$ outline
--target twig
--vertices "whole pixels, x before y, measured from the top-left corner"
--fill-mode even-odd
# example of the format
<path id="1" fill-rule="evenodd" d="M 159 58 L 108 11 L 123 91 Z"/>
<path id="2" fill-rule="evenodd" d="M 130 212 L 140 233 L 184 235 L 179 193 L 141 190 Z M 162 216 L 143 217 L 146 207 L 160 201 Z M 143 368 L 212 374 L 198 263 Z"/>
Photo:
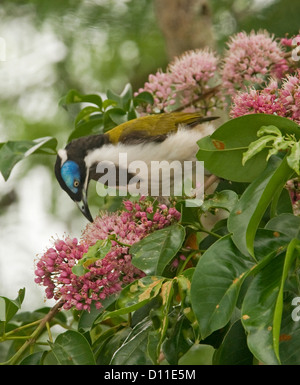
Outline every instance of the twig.
<path id="1" fill-rule="evenodd" d="M 219 178 L 216 176 L 212 174 L 212 176 L 211 174 L 205 182 L 204 185 L 204 191 L 205 191 L 213 184 L 218 181 Z"/>
<path id="2" fill-rule="evenodd" d="M 222 85 L 218 85 L 216 86 L 211 88 L 206 92 L 202 93 L 199 97 L 188 103 L 184 105 L 180 106 L 173 111 L 180 111 L 186 108 L 191 106 L 193 104 L 199 101 L 207 98 L 210 97 L 220 90 L 221 86 Z"/>

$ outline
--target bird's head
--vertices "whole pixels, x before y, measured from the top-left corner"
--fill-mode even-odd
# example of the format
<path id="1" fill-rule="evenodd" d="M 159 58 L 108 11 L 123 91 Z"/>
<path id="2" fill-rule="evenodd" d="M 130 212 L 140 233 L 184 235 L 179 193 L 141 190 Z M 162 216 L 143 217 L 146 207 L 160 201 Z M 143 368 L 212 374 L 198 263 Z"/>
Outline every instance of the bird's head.
<path id="1" fill-rule="evenodd" d="M 62 189 L 65 190 L 70 197 L 78 206 L 80 210 L 89 221 L 93 222 L 93 218 L 90 212 L 88 205 L 87 198 L 87 194 L 89 178 L 88 171 L 86 168 L 85 162 L 81 159 L 73 159 L 69 157 L 66 150 L 60 150 L 59 149 L 55 166 L 55 174 L 58 181 Z"/>

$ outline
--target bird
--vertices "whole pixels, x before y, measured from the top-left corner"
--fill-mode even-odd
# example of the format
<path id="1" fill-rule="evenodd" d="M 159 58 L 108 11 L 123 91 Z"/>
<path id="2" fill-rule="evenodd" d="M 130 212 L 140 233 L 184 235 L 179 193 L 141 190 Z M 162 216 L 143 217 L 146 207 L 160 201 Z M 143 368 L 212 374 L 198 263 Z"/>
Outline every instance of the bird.
<path id="1" fill-rule="evenodd" d="M 114 183 L 118 189 L 130 185 L 131 180 L 135 181 L 137 174 L 136 169 L 131 168 L 127 165 L 138 164 L 134 162 L 143 162 L 147 167 L 155 161 L 160 162 L 166 161 L 168 162 L 179 161 L 175 164 L 181 164 L 185 161 L 195 161 L 198 148 L 197 141 L 213 132 L 214 128 L 210 122 L 218 117 L 204 116 L 197 112 L 187 112 L 177 111 L 141 116 L 121 124 L 104 133 L 80 137 L 67 144 L 65 148 L 58 150 L 55 165 L 55 175 L 61 187 L 78 206 L 83 215 L 92 223 L 93 219 L 88 204 L 88 186 L 91 179 L 98 181 L 105 176 L 105 171 L 111 166 L 115 166 Z M 139 169 L 138 181 L 143 187 L 143 181 L 147 191 L 140 189 L 144 195 L 148 195 L 150 174 L 144 175 Z M 156 181 L 156 191 L 161 181 Z M 124 162 L 124 153 L 127 157 Z M 100 163 L 103 167 L 99 168 Z"/>

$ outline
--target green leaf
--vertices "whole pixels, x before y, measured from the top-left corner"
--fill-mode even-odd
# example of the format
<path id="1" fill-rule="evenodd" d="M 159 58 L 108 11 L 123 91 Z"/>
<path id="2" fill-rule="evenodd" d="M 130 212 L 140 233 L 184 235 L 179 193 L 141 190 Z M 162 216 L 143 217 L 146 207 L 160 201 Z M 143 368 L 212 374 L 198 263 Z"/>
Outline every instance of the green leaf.
<path id="1" fill-rule="evenodd" d="M 72 330 L 68 330 L 57 337 L 54 343 L 49 342 L 53 353 L 57 360 L 60 365 L 95 365 L 95 360 L 91 349 L 89 344 L 84 336 L 80 333 Z"/>
<path id="2" fill-rule="evenodd" d="M 89 103 L 97 105 L 101 110 L 102 106 L 102 99 L 99 95 L 95 94 L 89 94 L 85 95 L 80 93 L 76 90 L 72 89 L 65 96 L 60 99 L 59 104 L 61 106 L 65 107 L 70 104 L 77 103 L 83 103 L 81 102 Z"/>
<path id="3" fill-rule="evenodd" d="M 19 290 L 17 298 L 15 300 L 11 300 L 6 297 L 2 296 L 0 298 L 0 334 L 2 334 L 5 330 L 5 326 L 15 315 L 20 308 L 24 299 L 25 293 L 25 288 Z"/>
<path id="4" fill-rule="evenodd" d="M 130 103 L 133 97 L 132 87 L 130 84 L 126 84 L 123 91 L 122 91 L 120 95 L 117 94 L 110 90 L 107 91 L 107 98 L 116 102 L 117 104 L 116 106 L 127 111 L 130 109 Z"/>
<path id="5" fill-rule="evenodd" d="M 229 212 L 232 210 L 236 203 L 238 199 L 238 196 L 234 191 L 230 190 L 222 190 L 224 191 L 217 192 L 210 198 L 206 199 L 203 203 L 201 207 L 202 210 L 206 211 L 213 208 L 220 208 L 225 210 Z"/>
<path id="6" fill-rule="evenodd" d="M 38 351 L 40 352 L 36 352 L 25 357 L 20 363 L 20 365 L 42 365 L 42 358 L 44 354 L 44 351 Z"/>
<path id="7" fill-rule="evenodd" d="M 101 112 L 101 109 L 98 107 L 89 106 L 84 108 L 77 114 L 75 121 L 75 125 L 76 125 L 81 121 L 88 121 L 90 117 L 92 114 Z"/>
<path id="8" fill-rule="evenodd" d="M 109 365 L 148 365 L 152 363 L 146 352 L 147 350 L 148 334 L 152 327 L 152 323 L 150 319 L 145 319 L 136 325 L 128 336 L 124 342 L 115 352 Z"/>
<path id="9" fill-rule="evenodd" d="M 270 126 L 262 126 L 257 132 L 257 136 L 262 136 L 266 134 L 274 135 L 280 137 L 282 136 L 282 132 L 277 127 L 273 125 L 268 125 Z"/>
<path id="10" fill-rule="evenodd" d="M 236 245 L 243 254 L 249 254 L 254 256 L 254 249 L 253 249 L 255 234 L 263 215 L 276 193 L 281 190 L 286 182 L 293 174 L 287 163 L 286 158 L 282 160 L 276 157 L 272 157 L 269 162 L 267 167 L 247 188 L 231 212 L 228 219 L 228 229 L 232 234 L 232 238 Z"/>
<path id="11" fill-rule="evenodd" d="M 242 322 L 247 334 L 248 347 L 256 358 L 264 363 L 269 365 L 278 364 L 279 362 L 274 349 L 273 333 L 275 308 L 280 289 L 285 253 L 281 253 L 276 257 L 272 259 L 271 263 L 266 264 L 264 268 L 259 271 L 252 281 L 245 296 L 242 307 Z"/>
<path id="12" fill-rule="evenodd" d="M 30 141 L 10 141 L 3 143 L 0 149 L 0 171 L 6 181 L 8 179 L 12 170 L 17 163 L 27 157 L 33 154 L 46 154 L 55 155 L 56 153 L 57 139 L 50 137 L 44 137 Z"/>
<path id="13" fill-rule="evenodd" d="M 296 238 L 300 239 L 300 217 L 298 217 L 292 214 L 288 213 L 284 213 L 282 214 L 277 216 L 273 218 L 266 224 L 265 228 L 271 230 L 284 234 L 290 237 L 290 239 Z"/>
<path id="14" fill-rule="evenodd" d="M 116 305 L 117 309 L 112 311 L 107 311 L 98 318 L 96 322 L 97 323 L 101 322 L 106 319 L 111 318 L 129 313 L 135 311 L 143 306 L 148 303 L 159 294 L 160 290 L 165 278 L 153 276 L 146 276 L 142 278 L 133 282 L 125 287 L 121 292 L 117 301 Z"/>
<path id="15" fill-rule="evenodd" d="M 72 271 L 74 275 L 80 276 L 84 274 L 89 271 L 88 267 L 92 264 L 99 260 L 103 259 L 109 252 L 111 250 L 112 244 L 110 240 L 109 239 L 105 239 L 103 240 L 98 240 L 93 246 L 89 247 L 88 251 L 87 252 L 83 254 L 82 258 L 78 261 L 77 265 L 73 266 Z"/>
<path id="16" fill-rule="evenodd" d="M 285 282 L 293 262 L 295 258 L 300 256 L 300 248 L 299 250 L 300 243 L 300 239 L 293 239 L 289 244 L 286 251 L 286 255 L 284 261 L 282 275 L 279 290 L 275 307 L 273 319 L 273 340 L 274 350 L 277 358 L 280 363 L 279 350 L 279 341 L 280 335 L 281 323 L 283 308 L 283 294 Z"/>
<path id="17" fill-rule="evenodd" d="M 84 136 L 103 133 L 104 125 L 104 121 L 103 116 L 102 114 L 98 114 L 96 115 L 91 115 L 88 121 L 82 121 L 77 124 L 75 129 L 73 130 L 68 139 L 68 143 L 69 142 L 74 139 Z"/>
<path id="18" fill-rule="evenodd" d="M 300 130 L 297 124 L 286 118 L 273 115 L 263 114 L 250 114 L 235 119 L 231 119 L 221 126 L 210 136 L 203 138 L 198 142 L 199 150 L 197 154 L 197 158 L 205 162 L 205 168 L 214 174 L 225 179 L 238 182 L 251 182 L 263 171 L 266 166 L 267 149 L 263 150 L 254 156 L 243 167 L 242 162 L 243 153 L 248 149 L 249 144 L 257 139 L 257 132 L 263 126 L 275 125 L 283 134 L 294 134 L 297 139 L 300 139 Z"/>
<path id="19" fill-rule="evenodd" d="M 299 175 L 300 173 L 299 169 L 300 155 L 300 142 L 295 142 L 292 146 L 290 154 L 287 157 L 287 162 L 290 167 Z"/>
<path id="20" fill-rule="evenodd" d="M 101 333 L 100 337 L 97 340 L 93 345 L 93 349 L 96 360 L 97 365 L 109 365 L 112 358 L 117 349 L 123 344 L 125 340 L 131 332 L 133 330 L 129 327 L 125 327 L 120 324 L 119 325 L 112 327 Z"/>
<path id="21" fill-rule="evenodd" d="M 103 102 L 103 109 L 104 111 L 110 107 L 114 106 L 115 107 L 116 107 L 118 103 L 114 100 L 109 99 L 105 99 Z"/>
<path id="22" fill-rule="evenodd" d="M 184 227 L 178 224 L 174 224 L 165 228 L 155 231 L 130 247 L 130 253 L 132 256 L 132 261 L 133 265 L 140 269 L 148 275 L 162 275 L 164 270 L 166 267 L 176 255 L 182 245 L 185 238 L 185 231 Z"/>
<path id="23" fill-rule="evenodd" d="M 119 125 L 127 121 L 128 121 L 126 112 L 123 109 L 119 108 L 114 108 L 107 110 L 107 113 L 110 117 L 113 122 L 117 125 Z"/>
<path id="24" fill-rule="evenodd" d="M 242 325 L 241 320 L 237 320 L 231 325 L 224 338 L 221 344 L 215 352 L 213 359 L 213 365 L 253 365 L 253 356 L 249 350 L 247 344 L 247 340 L 246 336 L 245 331 Z"/>
<path id="25" fill-rule="evenodd" d="M 191 327 L 190 321 L 184 316 L 182 316 L 176 321 L 172 331 L 167 333 L 168 335 L 163 345 L 163 351 L 166 359 L 170 365 L 177 365 L 179 360 L 187 351 L 191 347 L 192 343 L 191 338 L 190 340 L 188 331 Z"/>
<path id="26" fill-rule="evenodd" d="M 267 144 L 271 141 L 273 141 L 277 138 L 273 135 L 266 135 L 253 142 L 251 142 L 249 146 L 247 151 L 243 153 L 243 156 L 242 163 L 244 167 L 245 163 L 255 155 L 262 151 L 263 149 L 267 147 Z"/>
<path id="27" fill-rule="evenodd" d="M 192 308 L 199 323 L 201 336 L 204 339 L 213 332 L 225 326 L 229 321 L 235 306 L 241 286 L 248 273 L 255 264 L 253 260 L 245 256 L 237 249 L 229 234 L 214 243 L 201 257 L 194 272 L 191 287 L 191 296 Z"/>
<path id="28" fill-rule="evenodd" d="M 299 342 L 300 332 L 300 324 L 299 320 L 295 320 L 293 316 L 294 311 L 299 314 L 299 305 L 295 308 L 296 304 L 292 302 L 295 300 L 299 303 L 299 298 L 295 297 L 295 294 L 290 294 L 288 297 L 285 292 L 285 298 L 283 310 L 281 330 L 280 341 L 280 356 L 282 365 L 300 365 L 300 346 Z M 297 288 L 296 295 L 299 295 L 299 288 Z"/>
<path id="29" fill-rule="evenodd" d="M 135 106 L 142 104 L 148 104 L 153 105 L 154 103 L 154 99 L 152 94 L 148 92 L 144 91 L 140 93 L 135 97 L 134 97 L 133 101 Z"/>
<path id="30" fill-rule="evenodd" d="M 178 363 L 180 365 L 212 365 L 212 360 L 214 352 L 215 351 L 213 347 L 209 345 L 201 344 L 194 344 L 185 354 L 185 355 L 181 357 Z"/>

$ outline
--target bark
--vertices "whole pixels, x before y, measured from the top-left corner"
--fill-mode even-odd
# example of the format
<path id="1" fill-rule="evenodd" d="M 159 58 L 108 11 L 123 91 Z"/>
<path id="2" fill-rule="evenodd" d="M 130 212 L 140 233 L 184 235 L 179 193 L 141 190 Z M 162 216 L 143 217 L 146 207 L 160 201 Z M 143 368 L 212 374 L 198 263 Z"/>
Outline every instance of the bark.
<path id="1" fill-rule="evenodd" d="M 165 38 L 167 52 L 170 62 L 176 56 L 178 56 L 188 50 L 207 47 L 214 48 L 214 40 L 211 16 L 211 11 L 207 0 L 154 0 L 155 11 L 160 28 Z"/>

